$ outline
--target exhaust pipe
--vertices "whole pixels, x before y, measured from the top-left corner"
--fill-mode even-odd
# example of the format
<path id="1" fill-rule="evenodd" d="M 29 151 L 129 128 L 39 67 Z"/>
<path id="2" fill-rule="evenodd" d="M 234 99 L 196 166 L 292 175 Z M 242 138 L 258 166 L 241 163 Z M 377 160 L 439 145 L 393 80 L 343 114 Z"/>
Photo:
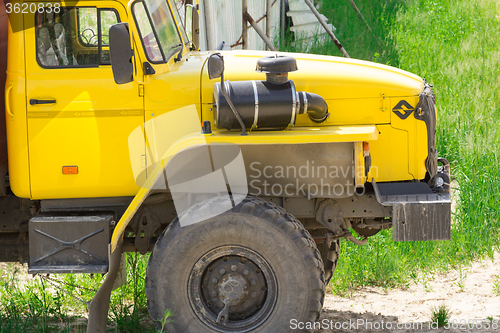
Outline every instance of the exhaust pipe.
<path id="1" fill-rule="evenodd" d="M 329 115 L 328 110 L 328 106 L 324 98 L 319 95 L 312 93 L 302 92 L 298 92 L 298 98 L 300 107 L 299 114 L 303 114 L 307 113 L 311 120 L 317 123 L 321 123 L 326 120 Z"/>

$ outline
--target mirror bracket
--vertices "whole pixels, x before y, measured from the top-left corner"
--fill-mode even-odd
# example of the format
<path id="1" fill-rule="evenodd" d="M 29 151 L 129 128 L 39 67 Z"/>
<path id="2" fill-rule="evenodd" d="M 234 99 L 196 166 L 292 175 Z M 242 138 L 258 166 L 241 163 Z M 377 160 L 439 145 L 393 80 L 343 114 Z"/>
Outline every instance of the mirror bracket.
<path id="1" fill-rule="evenodd" d="M 221 78 L 221 91 L 229 106 L 233 113 L 237 119 L 242 129 L 242 135 L 247 135 L 246 131 L 246 127 L 240 115 L 236 109 L 229 96 L 225 89 L 224 74 L 224 62 L 223 55 L 217 52 L 210 55 L 207 62 L 208 75 L 210 80 L 214 79 Z"/>
<path id="2" fill-rule="evenodd" d="M 144 61 L 143 66 L 144 75 L 151 75 L 156 74 L 156 72 L 152 66 L 149 62 L 145 62 Z"/>

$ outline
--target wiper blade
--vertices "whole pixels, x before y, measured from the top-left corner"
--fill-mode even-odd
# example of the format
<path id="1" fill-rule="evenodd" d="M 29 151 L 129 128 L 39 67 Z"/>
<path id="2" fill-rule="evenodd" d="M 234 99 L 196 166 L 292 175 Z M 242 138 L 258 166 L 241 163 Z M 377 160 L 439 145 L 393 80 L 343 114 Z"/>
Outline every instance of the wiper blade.
<path id="1" fill-rule="evenodd" d="M 168 51 L 172 50 L 173 49 L 178 47 L 182 47 L 182 43 L 180 43 L 175 45 L 171 47 L 170 47 Z"/>

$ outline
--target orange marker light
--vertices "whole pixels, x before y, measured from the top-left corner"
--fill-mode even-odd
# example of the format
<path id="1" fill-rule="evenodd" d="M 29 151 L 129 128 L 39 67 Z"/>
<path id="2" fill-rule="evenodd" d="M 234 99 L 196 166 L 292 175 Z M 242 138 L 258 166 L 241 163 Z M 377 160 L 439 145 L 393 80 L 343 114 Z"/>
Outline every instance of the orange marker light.
<path id="1" fill-rule="evenodd" d="M 363 149 L 364 155 L 365 157 L 369 155 L 369 143 L 367 142 L 363 142 Z"/>
<path id="2" fill-rule="evenodd" d="M 62 169 L 62 173 L 66 175 L 77 174 L 78 174 L 78 166 L 63 166 Z"/>

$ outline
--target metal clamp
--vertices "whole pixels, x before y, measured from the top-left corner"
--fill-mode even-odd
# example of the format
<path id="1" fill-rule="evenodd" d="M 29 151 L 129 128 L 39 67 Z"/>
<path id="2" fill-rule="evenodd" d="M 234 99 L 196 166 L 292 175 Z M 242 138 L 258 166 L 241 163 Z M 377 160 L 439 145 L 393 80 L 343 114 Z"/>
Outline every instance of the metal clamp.
<path id="1" fill-rule="evenodd" d="M 293 97 L 292 106 L 292 113 L 290 123 L 287 128 L 288 131 L 295 123 L 296 121 L 297 106 L 298 98 L 296 91 L 295 85 L 294 85 L 293 81 L 290 81 L 290 83 L 292 91 L 292 99 Z"/>
<path id="2" fill-rule="evenodd" d="M 251 129 L 252 130 L 257 128 L 259 112 L 259 102 L 257 86 L 255 81 L 252 81 L 253 88 L 254 92 L 255 104 L 255 108 L 254 121 L 252 126 Z"/>

